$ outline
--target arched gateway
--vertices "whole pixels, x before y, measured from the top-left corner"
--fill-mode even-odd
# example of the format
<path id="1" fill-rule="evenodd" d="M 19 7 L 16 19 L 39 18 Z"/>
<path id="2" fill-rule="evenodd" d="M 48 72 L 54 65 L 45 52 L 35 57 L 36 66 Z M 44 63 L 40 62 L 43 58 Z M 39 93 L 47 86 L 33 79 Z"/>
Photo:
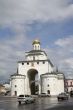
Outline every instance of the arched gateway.
<path id="1" fill-rule="evenodd" d="M 35 69 L 30 69 L 29 71 L 28 69 L 27 75 L 28 73 L 29 84 L 31 95 L 33 95 L 37 94 L 39 90 L 38 87 L 39 86 L 38 83 L 38 71 Z"/>

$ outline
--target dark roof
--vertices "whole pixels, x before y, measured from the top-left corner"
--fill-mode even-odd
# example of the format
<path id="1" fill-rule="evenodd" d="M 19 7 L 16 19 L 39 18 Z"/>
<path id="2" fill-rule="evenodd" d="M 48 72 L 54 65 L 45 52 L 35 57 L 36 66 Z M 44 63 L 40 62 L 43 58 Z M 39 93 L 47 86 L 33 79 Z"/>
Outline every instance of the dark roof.
<path id="1" fill-rule="evenodd" d="M 44 75 L 54 75 L 63 74 L 64 76 L 64 74 L 60 72 L 56 72 L 54 71 L 50 73 L 41 74 Z"/>
<path id="2" fill-rule="evenodd" d="M 45 75 L 58 75 L 55 73 L 46 73 L 44 74 L 43 74 L 40 76 Z"/>
<path id="3" fill-rule="evenodd" d="M 32 50 L 28 52 L 25 53 L 31 53 L 38 52 L 42 52 L 42 50 Z"/>
<path id="4" fill-rule="evenodd" d="M 40 53 L 27 53 L 29 54 L 25 56 L 27 56 L 38 55 L 44 55 Z"/>
<path id="5" fill-rule="evenodd" d="M 47 56 L 46 52 L 41 50 L 32 50 L 28 52 L 25 53 L 27 53 L 34 54 L 43 52 L 46 56 Z"/>
<path id="6" fill-rule="evenodd" d="M 22 75 L 20 74 L 15 73 L 12 75 L 10 76 L 24 76 L 26 75 Z"/>

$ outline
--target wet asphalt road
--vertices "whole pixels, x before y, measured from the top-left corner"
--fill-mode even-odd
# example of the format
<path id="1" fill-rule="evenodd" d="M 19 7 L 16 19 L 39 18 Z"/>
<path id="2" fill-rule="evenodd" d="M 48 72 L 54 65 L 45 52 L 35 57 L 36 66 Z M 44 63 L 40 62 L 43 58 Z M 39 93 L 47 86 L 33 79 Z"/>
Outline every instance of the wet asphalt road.
<path id="1" fill-rule="evenodd" d="M 73 110 L 73 98 L 69 98 L 69 100 L 63 101 L 58 102 L 57 99 L 58 98 L 48 98 L 50 97 L 46 98 L 36 98 L 36 99 L 35 103 L 29 104 L 25 104 L 19 105 L 17 101 L 17 98 L 4 97 L 0 97 L 0 110 Z"/>

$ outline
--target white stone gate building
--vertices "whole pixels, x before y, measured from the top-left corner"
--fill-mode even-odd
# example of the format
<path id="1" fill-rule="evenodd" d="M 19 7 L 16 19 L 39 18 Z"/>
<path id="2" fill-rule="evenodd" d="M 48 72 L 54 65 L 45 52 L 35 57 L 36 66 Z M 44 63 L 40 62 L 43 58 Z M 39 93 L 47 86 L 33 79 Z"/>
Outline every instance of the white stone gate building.
<path id="1" fill-rule="evenodd" d="M 18 61 L 18 72 L 16 74 L 12 75 L 11 76 L 11 95 L 14 96 L 12 95 L 17 95 L 17 96 L 21 94 L 30 94 L 34 95 L 35 94 L 39 94 L 43 93 L 53 95 L 57 95 L 61 92 L 64 92 L 64 75 L 62 73 L 54 72 L 53 67 L 53 65 L 51 61 L 49 60 L 47 55 L 45 51 L 41 50 L 40 45 L 40 41 L 38 40 L 34 40 L 32 44 L 33 46 L 33 50 L 32 50 L 28 52 L 26 52 L 25 59 L 25 61 Z"/>

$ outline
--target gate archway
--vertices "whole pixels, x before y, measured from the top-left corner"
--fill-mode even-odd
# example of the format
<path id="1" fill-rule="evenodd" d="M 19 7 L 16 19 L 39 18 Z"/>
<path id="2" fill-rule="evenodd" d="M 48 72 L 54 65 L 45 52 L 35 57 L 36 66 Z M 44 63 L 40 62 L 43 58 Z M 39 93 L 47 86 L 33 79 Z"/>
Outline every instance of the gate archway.
<path id="1" fill-rule="evenodd" d="M 28 72 L 29 83 L 31 94 L 32 95 L 33 95 L 37 94 L 39 90 L 38 89 L 38 71 L 35 69 L 30 69 Z"/>

